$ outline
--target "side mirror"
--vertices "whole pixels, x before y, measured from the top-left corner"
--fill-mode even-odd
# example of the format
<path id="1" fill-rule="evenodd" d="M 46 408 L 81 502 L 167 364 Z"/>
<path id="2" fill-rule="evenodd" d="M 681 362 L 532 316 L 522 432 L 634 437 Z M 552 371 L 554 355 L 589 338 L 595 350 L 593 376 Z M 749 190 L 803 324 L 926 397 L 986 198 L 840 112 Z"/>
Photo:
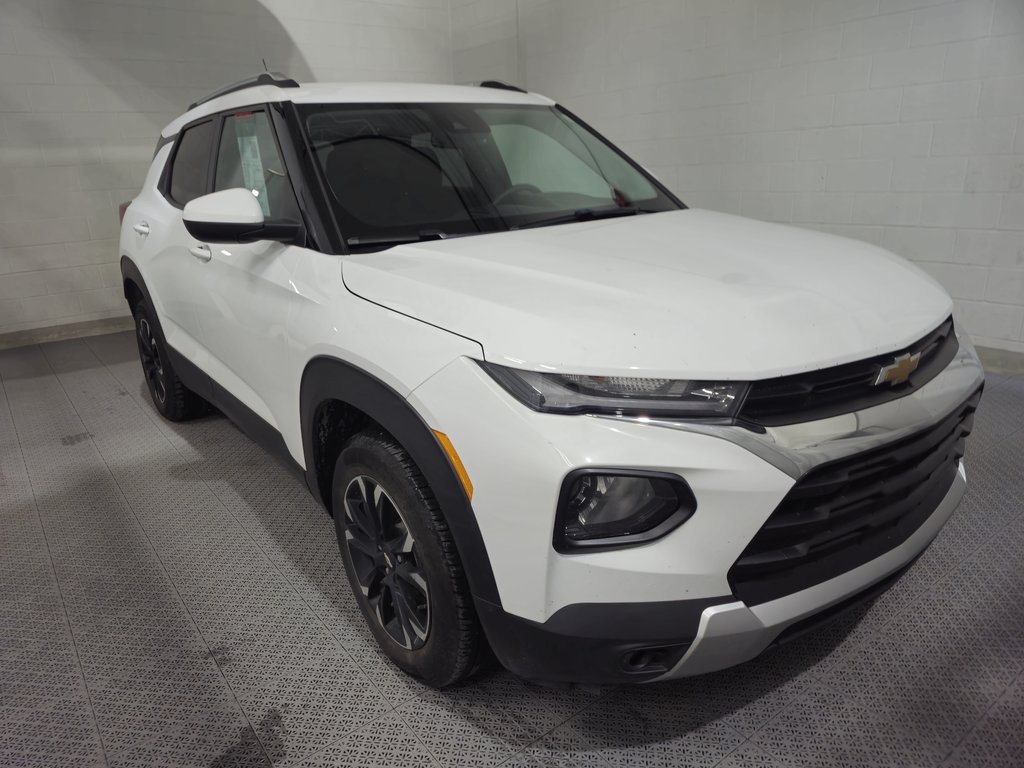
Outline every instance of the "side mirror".
<path id="1" fill-rule="evenodd" d="M 197 197 L 185 205 L 183 213 L 183 221 L 188 232 L 199 241 L 219 243 L 244 243 L 265 240 L 292 242 L 298 238 L 301 231 L 301 224 L 291 221 L 269 222 L 265 220 L 261 206 L 251 191 L 243 188 L 233 188 Z"/>

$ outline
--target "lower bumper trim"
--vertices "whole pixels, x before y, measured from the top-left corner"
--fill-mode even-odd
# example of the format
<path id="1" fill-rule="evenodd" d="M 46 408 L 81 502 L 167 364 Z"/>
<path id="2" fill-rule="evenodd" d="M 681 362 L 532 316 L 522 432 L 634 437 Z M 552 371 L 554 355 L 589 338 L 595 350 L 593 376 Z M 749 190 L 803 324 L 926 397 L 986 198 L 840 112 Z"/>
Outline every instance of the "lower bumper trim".
<path id="1" fill-rule="evenodd" d="M 658 602 L 572 604 L 561 609 L 542 624 L 509 614 L 491 603 L 476 599 L 478 614 L 492 649 L 500 662 L 509 670 L 526 679 L 599 685 L 646 681 L 664 675 L 678 663 L 696 636 L 702 615 L 708 607 L 734 600 L 730 595 L 716 598 Z"/>

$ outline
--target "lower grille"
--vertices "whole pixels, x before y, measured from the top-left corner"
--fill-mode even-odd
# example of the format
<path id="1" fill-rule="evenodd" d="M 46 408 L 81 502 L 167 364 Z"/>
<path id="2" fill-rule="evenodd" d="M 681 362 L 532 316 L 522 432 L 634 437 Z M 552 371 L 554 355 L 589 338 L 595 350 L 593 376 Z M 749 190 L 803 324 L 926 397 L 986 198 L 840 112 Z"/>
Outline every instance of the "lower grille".
<path id="1" fill-rule="evenodd" d="M 731 568 L 728 577 L 736 596 L 751 606 L 813 586 L 862 565 L 903 543 L 930 517 L 952 485 L 981 394 L 980 389 L 959 408 L 936 425 L 895 443 L 817 467 L 797 482 Z"/>

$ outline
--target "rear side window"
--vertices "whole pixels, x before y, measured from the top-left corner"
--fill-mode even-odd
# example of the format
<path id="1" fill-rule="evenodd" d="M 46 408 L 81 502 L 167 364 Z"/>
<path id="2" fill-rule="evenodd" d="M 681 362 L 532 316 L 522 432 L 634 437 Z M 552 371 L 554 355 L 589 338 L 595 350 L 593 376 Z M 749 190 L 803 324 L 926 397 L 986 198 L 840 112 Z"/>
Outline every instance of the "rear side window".
<path id="1" fill-rule="evenodd" d="M 245 188 L 252 192 L 260 203 L 265 217 L 276 219 L 299 219 L 299 214 L 295 196 L 276 142 L 268 114 L 264 111 L 244 111 L 225 117 L 219 144 L 214 191 L 236 188 Z"/>
<path id="2" fill-rule="evenodd" d="M 207 185 L 209 156 L 213 130 L 212 120 L 189 128 L 183 132 L 173 159 L 170 171 L 169 196 L 174 202 L 183 206 L 193 199 L 206 193 Z"/>

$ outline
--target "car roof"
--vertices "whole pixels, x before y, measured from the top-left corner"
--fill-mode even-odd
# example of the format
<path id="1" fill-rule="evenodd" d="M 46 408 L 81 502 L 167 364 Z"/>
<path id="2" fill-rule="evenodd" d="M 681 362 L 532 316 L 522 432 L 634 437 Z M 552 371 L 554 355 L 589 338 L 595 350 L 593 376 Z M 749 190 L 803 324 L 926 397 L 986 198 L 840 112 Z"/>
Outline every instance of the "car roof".
<path id="1" fill-rule="evenodd" d="M 553 106 L 555 102 L 541 95 L 500 87 L 414 83 L 362 82 L 358 83 L 307 83 L 281 87 L 277 85 L 267 84 L 239 88 L 211 98 L 196 105 L 167 125 L 160 134 L 165 138 L 173 137 L 184 126 L 197 119 L 226 110 L 264 103 L 293 102 L 298 104 L 309 103 L 367 104 L 376 103 L 463 103 Z"/>

